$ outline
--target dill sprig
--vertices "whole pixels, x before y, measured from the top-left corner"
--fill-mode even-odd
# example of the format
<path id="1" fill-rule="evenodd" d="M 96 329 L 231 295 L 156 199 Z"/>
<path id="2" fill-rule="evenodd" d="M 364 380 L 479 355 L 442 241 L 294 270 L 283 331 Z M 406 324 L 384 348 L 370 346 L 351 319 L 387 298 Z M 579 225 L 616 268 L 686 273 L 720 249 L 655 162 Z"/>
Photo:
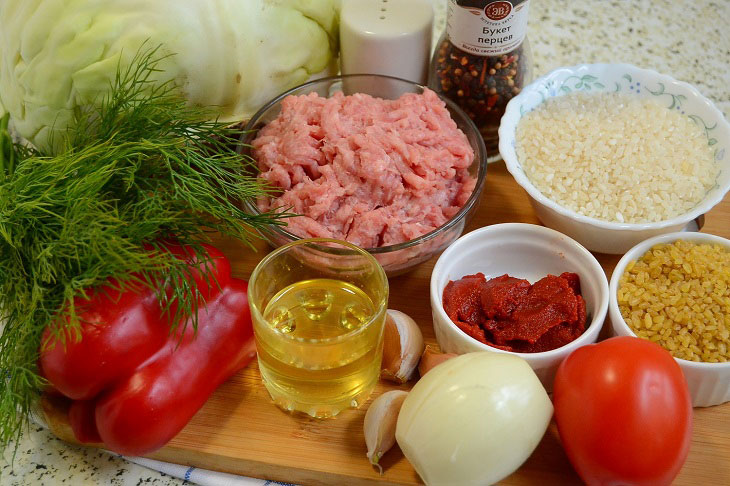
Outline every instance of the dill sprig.
<path id="1" fill-rule="evenodd" d="M 140 50 L 127 68 L 119 67 L 109 92 L 95 107 L 77 110 L 72 127 L 50 146 L 61 147 L 56 153 L 42 153 L 11 140 L 7 116 L 0 121 L 0 322 L 5 322 L 0 339 L 0 447 L 4 451 L 12 441 L 18 441 L 29 422 L 29 415 L 45 383 L 37 367 L 42 333 L 47 326 L 62 340 L 69 326 L 78 330 L 79 320 L 73 301 L 113 277 L 123 289 L 140 283 L 155 289 L 163 309 L 178 308 L 171 321 L 174 326 L 188 316 L 195 318 L 199 298 L 187 265 L 162 249 L 165 239 L 190 246 L 205 259 L 201 246 L 213 231 L 249 243 L 256 227 L 281 223 L 279 214 L 248 215 L 238 206 L 241 200 L 267 195 L 267 187 L 246 172 L 252 162 L 234 151 L 240 132 L 210 119 L 211 111 L 187 105 L 172 82 L 155 83 L 159 57 L 156 49 Z"/>

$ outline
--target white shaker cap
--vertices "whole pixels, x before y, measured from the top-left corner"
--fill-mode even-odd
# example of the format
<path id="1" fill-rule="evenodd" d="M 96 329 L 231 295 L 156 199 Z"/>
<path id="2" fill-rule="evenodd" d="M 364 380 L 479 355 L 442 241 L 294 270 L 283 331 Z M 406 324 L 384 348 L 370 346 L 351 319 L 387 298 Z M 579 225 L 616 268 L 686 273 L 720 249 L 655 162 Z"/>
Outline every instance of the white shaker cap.
<path id="1" fill-rule="evenodd" d="M 343 0 L 340 22 L 341 74 L 382 74 L 406 79 L 422 84 L 427 82 L 431 50 L 432 27 L 434 14 L 431 0 Z"/>

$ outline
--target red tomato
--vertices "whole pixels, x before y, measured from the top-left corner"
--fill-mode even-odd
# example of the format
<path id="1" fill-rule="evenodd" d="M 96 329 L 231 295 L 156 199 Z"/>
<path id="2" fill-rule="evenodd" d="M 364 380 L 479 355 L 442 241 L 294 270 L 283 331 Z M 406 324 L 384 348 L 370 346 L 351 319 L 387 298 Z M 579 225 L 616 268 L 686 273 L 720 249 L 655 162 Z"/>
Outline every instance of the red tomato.
<path id="1" fill-rule="evenodd" d="M 668 352 L 653 342 L 633 337 L 616 337 L 599 343 L 578 348 L 566 358 L 558 369 L 554 386 L 555 417 L 563 445 L 571 462 L 578 473 L 587 484 L 612 486 L 625 485 L 669 485 L 681 469 L 689 450 L 692 426 L 692 406 L 686 382 L 679 366 Z"/>

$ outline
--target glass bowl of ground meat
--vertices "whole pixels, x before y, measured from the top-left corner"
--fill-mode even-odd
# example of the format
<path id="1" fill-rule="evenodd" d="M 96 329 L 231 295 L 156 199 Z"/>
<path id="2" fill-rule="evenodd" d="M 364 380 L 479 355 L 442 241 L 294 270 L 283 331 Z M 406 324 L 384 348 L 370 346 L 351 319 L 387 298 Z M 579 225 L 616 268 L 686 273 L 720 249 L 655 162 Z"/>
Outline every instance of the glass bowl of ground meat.
<path id="1" fill-rule="evenodd" d="M 381 264 L 389 277 L 404 273 L 437 254 L 458 238 L 479 204 L 487 169 L 487 157 L 483 141 L 475 125 L 458 106 L 425 87 L 409 81 L 380 75 L 346 75 L 315 80 L 283 93 L 264 106 L 247 124 L 240 149 L 241 153 L 252 158 L 259 178 L 271 187 L 270 197 L 243 202 L 250 213 L 284 212 L 296 215 L 280 220 L 284 224 L 264 228 L 261 233 L 274 248 L 302 238 L 331 238 L 348 241 L 368 250 Z"/>
<path id="2" fill-rule="evenodd" d="M 475 230 L 458 239 L 439 258 L 431 275 L 430 294 L 435 335 L 442 351 L 459 354 L 482 351 L 517 354 L 528 362 L 547 390 L 551 392 L 555 373 L 562 360 L 576 348 L 596 341 L 608 309 L 608 282 L 604 271 L 593 255 L 573 239 L 552 229 L 532 224 L 507 223 L 493 225 Z"/>

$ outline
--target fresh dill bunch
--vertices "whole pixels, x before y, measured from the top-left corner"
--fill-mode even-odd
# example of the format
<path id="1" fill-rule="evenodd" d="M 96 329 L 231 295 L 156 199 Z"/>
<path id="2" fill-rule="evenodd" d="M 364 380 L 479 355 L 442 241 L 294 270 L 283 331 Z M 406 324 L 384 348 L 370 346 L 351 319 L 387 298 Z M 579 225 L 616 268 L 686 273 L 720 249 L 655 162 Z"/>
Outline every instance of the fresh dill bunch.
<path id="1" fill-rule="evenodd" d="M 176 302 L 173 326 L 190 316 L 194 326 L 199 298 L 187 265 L 163 250 L 165 240 L 191 246 L 205 260 L 200 243 L 208 241 L 212 231 L 250 244 L 254 231 L 264 225 L 281 223 L 281 214 L 249 215 L 238 206 L 241 200 L 268 195 L 267 186 L 248 173 L 253 162 L 233 150 L 241 133 L 210 119 L 211 111 L 187 105 L 172 82 L 156 83 L 157 49 L 140 50 L 128 68 L 119 67 L 109 92 L 95 107 L 76 111 L 74 123 L 65 135 L 58 153 L 42 153 L 11 141 L 7 116 L 0 121 L 0 322 L 5 323 L 0 339 L 0 446 L 3 452 L 12 441 L 17 441 L 27 426 L 31 411 L 45 383 L 37 368 L 42 332 L 48 327 L 63 341 L 68 327 L 80 329 L 73 300 L 114 278 L 124 288 L 140 283 L 156 290 L 162 309 L 169 309 Z"/>

